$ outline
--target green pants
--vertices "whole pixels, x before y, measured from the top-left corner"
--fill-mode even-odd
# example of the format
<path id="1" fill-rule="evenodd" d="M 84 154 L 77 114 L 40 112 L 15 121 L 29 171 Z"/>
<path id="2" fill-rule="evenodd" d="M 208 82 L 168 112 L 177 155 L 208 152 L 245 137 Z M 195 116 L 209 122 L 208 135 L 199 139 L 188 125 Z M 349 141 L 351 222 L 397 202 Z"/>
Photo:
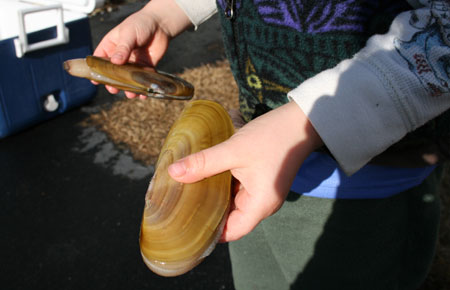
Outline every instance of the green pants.
<path id="1" fill-rule="evenodd" d="M 425 279 L 434 254 L 439 225 L 439 199 L 437 191 L 441 170 L 435 170 L 421 185 L 395 196 L 384 199 L 356 200 L 336 200 L 307 197 L 291 193 L 281 209 L 274 215 L 266 219 L 251 233 L 240 240 L 229 244 L 233 275 L 236 290 L 271 289 L 275 290 L 292 289 L 317 290 L 328 289 L 346 290 L 357 289 L 366 290 L 375 289 L 380 290 L 401 289 L 416 290 Z"/>

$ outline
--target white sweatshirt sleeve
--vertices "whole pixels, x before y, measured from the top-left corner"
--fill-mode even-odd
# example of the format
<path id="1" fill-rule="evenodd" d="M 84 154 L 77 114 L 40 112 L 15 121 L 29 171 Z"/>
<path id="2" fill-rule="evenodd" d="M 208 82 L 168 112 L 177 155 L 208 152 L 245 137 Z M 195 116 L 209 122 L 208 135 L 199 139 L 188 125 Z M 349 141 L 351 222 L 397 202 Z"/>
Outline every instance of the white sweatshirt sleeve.
<path id="1" fill-rule="evenodd" d="M 365 47 L 351 59 L 343 61 L 334 68 L 324 71 L 304 82 L 287 95 L 296 102 L 307 115 L 327 147 L 347 174 L 352 174 L 376 156 L 398 141 L 408 133 L 450 108 L 450 38 L 450 4 L 445 1 L 431 1 L 430 6 L 398 15 L 387 34 L 374 36 L 369 39 Z"/>
<path id="2" fill-rule="evenodd" d="M 180 7 L 186 14 L 196 29 L 200 24 L 204 22 L 217 12 L 217 8 L 215 0 L 175 0 Z"/>

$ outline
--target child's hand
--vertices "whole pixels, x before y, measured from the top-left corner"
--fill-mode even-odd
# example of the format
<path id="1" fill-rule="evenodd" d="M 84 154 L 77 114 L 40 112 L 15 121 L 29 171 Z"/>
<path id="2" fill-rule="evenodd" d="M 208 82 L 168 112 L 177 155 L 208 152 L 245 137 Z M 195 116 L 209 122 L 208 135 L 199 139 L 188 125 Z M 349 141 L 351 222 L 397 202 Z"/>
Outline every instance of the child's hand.
<path id="1" fill-rule="evenodd" d="M 307 118 L 295 102 L 291 102 L 268 113 L 250 122 L 239 130 L 229 140 L 210 148 L 184 158 L 171 165 L 168 170 L 171 177 L 180 182 L 191 183 L 230 169 L 232 174 L 240 183 L 234 198 L 234 204 L 229 215 L 222 237 L 222 241 L 231 241 L 239 239 L 254 229 L 260 221 L 276 212 L 282 205 L 297 171 L 304 160 L 312 151 L 320 146 L 322 142 Z"/>
<path id="2" fill-rule="evenodd" d="M 167 50 L 170 39 L 177 35 L 191 25 L 191 22 L 178 5 L 172 0 L 152 0 L 143 8 L 130 16 L 112 30 L 104 37 L 95 50 L 94 55 L 100 57 L 105 57 L 110 58 L 111 62 L 119 65 L 128 62 L 135 62 L 153 66 L 157 64 Z M 114 94 L 120 91 L 112 86 L 105 86 L 109 92 Z M 126 92 L 127 97 L 132 98 L 136 96 L 136 93 Z"/>

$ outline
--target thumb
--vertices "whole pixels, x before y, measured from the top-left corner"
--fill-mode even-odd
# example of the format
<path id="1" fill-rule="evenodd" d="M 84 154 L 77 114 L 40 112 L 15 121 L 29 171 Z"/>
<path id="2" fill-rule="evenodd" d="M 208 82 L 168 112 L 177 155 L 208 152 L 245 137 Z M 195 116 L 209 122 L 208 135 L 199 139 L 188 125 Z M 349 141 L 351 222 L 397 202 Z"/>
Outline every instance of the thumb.
<path id="1" fill-rule="evenodd" d="M 229 154 L 228 143 L 224 142 L 209 148 L 190 155 L 177 161 L 169 166 L 168 169 L 169 175 L 178 182 L 187 183 L 191 183 L 196 182 L 208 177 L 233 169 L 234 166 L 233 161 L 233 154 Z"/>
<path id="2" fill-rule="evenodd" d="M 241 188 L 234 197 L 234 206 L 229 215 L 221 239 L 222 242 L 228 242 L 238 240 L 249 233 L 263 220 L 278 210 L 281 206 L 284 199 L 280 198 L 277 196 L 271 196 L 266 194 L 262 191 L 260 191 L 256 194 L 250 194 L 245 188 Z"/>
<path id="3" fill-rule="evenodd" d="M 136 29 L 134 25 L 130 23 L 132 18 L 130 17 L 120 24 L 120 26 L 113 32 L 112 32 L 116 41 L 114 49 L 110 59 L 112 63 L 120 65 L 125 63 L 129 60 L 132 50 L 137 47 L 137 39 L 138 37 Z"/>
<path id="4" fill-rule="evenodd" d="M 130 57 L 131 51 L 132 51 L 132 47 L 134 47 L 134 42 L 131 40 L 127 40 L 129 41 L 124 41 L 118 44 L 115 48 L 110 60 L 112 63 L 120 65 L 126 63 Z"/>

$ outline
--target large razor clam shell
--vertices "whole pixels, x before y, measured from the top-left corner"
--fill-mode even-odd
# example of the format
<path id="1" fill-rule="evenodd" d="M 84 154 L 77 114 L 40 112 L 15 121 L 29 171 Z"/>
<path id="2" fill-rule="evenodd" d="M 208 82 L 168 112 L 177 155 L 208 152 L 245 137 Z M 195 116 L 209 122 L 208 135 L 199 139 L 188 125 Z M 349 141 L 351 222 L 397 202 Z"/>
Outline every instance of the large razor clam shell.
<path id="1" fill-rule="evenodd" d="M 181 115 L 172 127 L 163 146 L 157 163 L 155 172 L 146 195 L 146 202 L 141 226 L 140 241 L 141 252 L 145 263 L 154 272 L 163 276 L 174 276 L 182 274 L 190 270 L 203 260 L 212 250 L 221 234 L 228 211 L 230 202 L 231 180 L 231 172 L 225 172 L 192 184 L 182 184 L 175 181 L 168 175 L 168 166 L 175 161 L 188 155 L 210 147 L 226 140 L 233 134 L 234 130 L 230 117 L 221 105 L 215 102 L 202 100 L 189 102 Z"/>
<path id="2" fill-rule="evenodd" d="M 166 73 L 157 71 L 153 68 L 131 63 L 120 65 L 113 64 L 109 60 L 92 56 L 87 56 L 86 59 L 74 59 L 64 62 L 64 68 L 72 75 L 89 79 L 103 84 L 110 85 L 122 90 L 129 91 L 148 96 L 158 98 L 187 100 L 193 98 L 194 89 L 192 85 L 186 81 L 176 76 Z"/>

